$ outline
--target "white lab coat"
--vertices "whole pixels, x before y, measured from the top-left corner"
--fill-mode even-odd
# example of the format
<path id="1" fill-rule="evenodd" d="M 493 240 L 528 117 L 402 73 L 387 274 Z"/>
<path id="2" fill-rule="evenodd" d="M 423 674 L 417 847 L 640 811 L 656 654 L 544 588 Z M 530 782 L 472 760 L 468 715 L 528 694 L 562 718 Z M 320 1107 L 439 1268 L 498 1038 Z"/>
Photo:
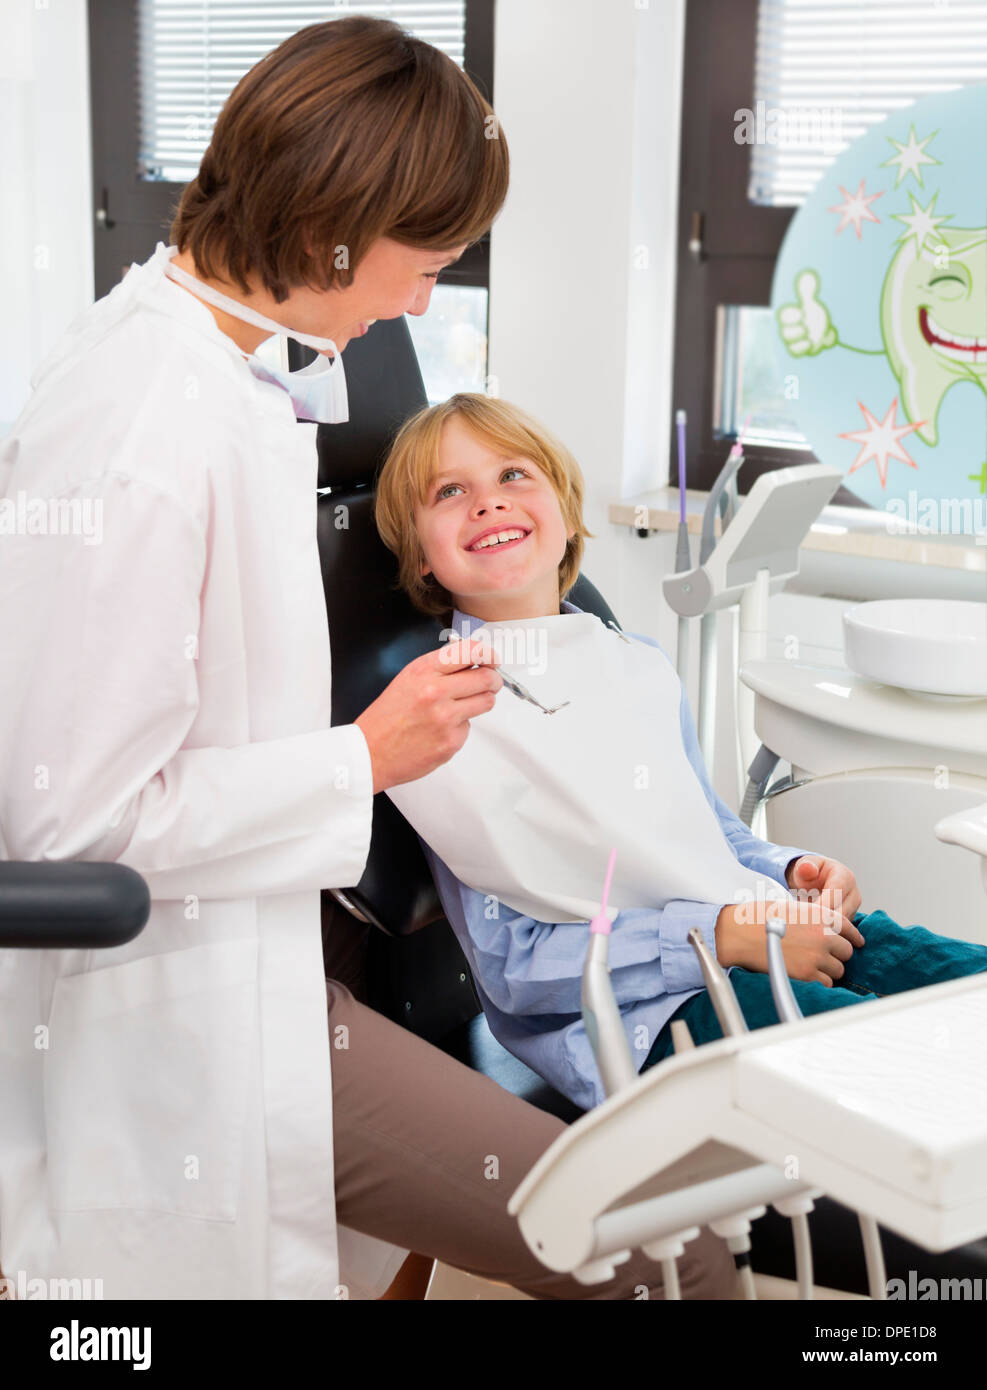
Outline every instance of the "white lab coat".
<path id="1" fill-rule="evenodd" d="M 297 423 L 286 392 L 256 378 L 202 303 L 163 276 L 163 247 L 76 322 L 33 379 L 36 390 L 0 452 L 0 548 L 0 855 L 13 860 L 118 860 L 147 877 L 153 901 L 149 923 L 132 943 L 109 951 L 0 951 L 0 1262 L 7 1277 L 101 1279 L 104 1297 L 369 1297 L 385 1288 L 406 1252 L 352 1233 L 338 1249 L 334 1204 L 330 1045 L 321 949 L 319 889 L 358 882 L 370 842 L 372 779 L 368 747 L 356 725 L 330 728 L 330 648 L 316 542 L 316 425 Z M 88 536 L 36 533 L 72 524 L 41 515 L 51 497 L 100 505 L 74 515 Z M 12 522 L 33 534 L 2 535 Z"/>

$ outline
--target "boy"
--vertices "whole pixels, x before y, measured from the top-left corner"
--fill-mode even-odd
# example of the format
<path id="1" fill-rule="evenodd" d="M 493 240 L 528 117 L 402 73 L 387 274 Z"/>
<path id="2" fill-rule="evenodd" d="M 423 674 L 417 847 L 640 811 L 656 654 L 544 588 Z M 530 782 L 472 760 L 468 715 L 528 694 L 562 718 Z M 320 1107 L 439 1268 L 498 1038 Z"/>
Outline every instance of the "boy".
<path id="1" fill-rule="evenodd" d="M 383 539 L 399 558 L 399 581 L 419 608 L 491 648 L 518 689 L 503 689 L 455 757 L 430 775 L 387 791 L 423 841 L 445 910 L 470 963 L 491 1029 L 500 1042 L 578 1104 L 590 1108 L 604 1097 L 580 1012 L 581 973 L 610 847 L 618 851 L 611 891 L 611 979 L 638 1069 L 655 1064 L 671 1051 L 670 1020 L 682 1016 L 698 1044 L 721 1035 L 687 932 L 695 925 L 727 970 L 750 1027 L 777 1023 L 767 973 L 765 914 L 785 916 L 784 957 L 800 1008 L 807 1014 L 987 969 L 987 948 L 900 927 L 879 910 L 865 915 L 852 870 L 830 858 L 760 840 L 714 795 L 699 753 L 688 703 L 674 669 L 658 643 L 617 632 L 563 599 L 578 575 L 584 536 L 581 473 L 570 453 L 516 406 L 478 395 L 458 395 L 408 421 L 396 439 L 378 484 L 377 523 Z"/>

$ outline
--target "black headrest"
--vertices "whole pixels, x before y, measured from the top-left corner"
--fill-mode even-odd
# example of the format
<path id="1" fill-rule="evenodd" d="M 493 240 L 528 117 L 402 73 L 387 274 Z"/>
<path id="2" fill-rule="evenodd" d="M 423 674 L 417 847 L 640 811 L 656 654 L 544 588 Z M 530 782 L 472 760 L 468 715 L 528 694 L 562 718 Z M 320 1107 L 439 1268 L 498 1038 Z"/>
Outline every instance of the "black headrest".
<path id="1" fill-rule="evenodd" d="M 318 538 L 332 652 L 332 724 L 351 724 L 410 660 L 439 646 L 440 622 L 417 611 L 397 585 L 397 561 L 380 539 L 373 520 L 373 481 L 399 425 L 427 402 L 414 350 L 404 319 L 377 323 L 344 349 L 350 420 L 344 425 L 321 425 L 318 431 L 320 494 L 318 500 Z M 442 915 L 441 910 L 417 837 L 384 793 L 375 798 L 370 854 L 360 884 L 346 889 L 346 897 L 370 921 L 392 934 L 406 935 Z M 582 576 L 567 597 L 579 607 L 610 621 L 614 615 L 591 583 Z"/>
<path id="2" fill-rule="evenodd" d="M 364 336 L 350 340 L 343 353 L 349 404 L 349 420 L 343 424 L 321 425 L 317 433 L 319 454 L 319 488 L 372 484 L 395 433 L 404 421 L 429 403 L 405 317 L 376 322 Z M 309 361 L 316 355 L 309 350 Z"/>

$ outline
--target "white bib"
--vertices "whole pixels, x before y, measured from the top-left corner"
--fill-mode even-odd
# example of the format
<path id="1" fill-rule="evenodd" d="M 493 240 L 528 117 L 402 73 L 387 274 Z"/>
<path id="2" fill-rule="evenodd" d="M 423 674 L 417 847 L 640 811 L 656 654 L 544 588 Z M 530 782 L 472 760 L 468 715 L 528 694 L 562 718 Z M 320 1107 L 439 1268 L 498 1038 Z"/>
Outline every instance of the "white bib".
<path id="1" fill-rule="evenodd" d="M 473 718 L 465 745 L 451 760 L 421 779 L 389 789 L 389 798 L 459 880 L 535 920 L 553 923 L 588 920 L 597 914 L 610 848 L 617 849 L 607 915 L 629 908 L 660 908 L 673 899 L 723 904 L 760 898 L 786 900 L 791 896 L 777 880 L 743 867 L 736 858 L 688 760 L 680 732 L 681 683 L 665 655 L 653 646 L 621 637 L 590 613 L 567 614 L 485 624 L 471 633 L 472 640 L 492 642 L 500 665 L 544 705 L 570 704 L 550 716 L 503 687 L 491 712 Z"/>

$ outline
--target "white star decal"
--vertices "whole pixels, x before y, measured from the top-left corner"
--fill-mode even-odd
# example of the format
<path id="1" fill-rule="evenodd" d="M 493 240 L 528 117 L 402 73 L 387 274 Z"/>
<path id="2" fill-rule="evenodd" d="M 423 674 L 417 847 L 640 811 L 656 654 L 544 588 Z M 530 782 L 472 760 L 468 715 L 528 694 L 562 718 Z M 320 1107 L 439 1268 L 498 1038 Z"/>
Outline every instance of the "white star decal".
<path id="1" fill-rule="evenodd" d="M 839 186 L 845 200 L 843 204 L 830 207 L 828 212 L 837 212 L 841 214 L 841 220 L 836 230 L 837 235 L 852 222 L 856 233 L 857 239 L 861 240 L 861 223 L 864 219 L 879 224 L 879 219 L 871 212 L 869 204 L 884 195 L 880 192 L 872 195 L 864 195 L 865 180 L 861 179 L 857 192 L 851 195 L 842 185 Z"/>
<path id="2" fill-rule="evenodd" d="M 888 459 L 893 458 L 915 468 L 919 467 L 900 444 L 900 439 L 921 426 L 925 421 L 899 426 L 894 423 L 898 404 L 897 396 L 881 422 L 858 399 L 858 405 L 867 424 L 867 429 L 851 432 L 841 433 L 838 437 L 861 443 L 863 446 L 848 473 L 854 472 L 872 459 L 876 462 L 882 488 L 886 486 Z"/>
<path id="3" fill-rule="evenodd" d="M 938 132 L 934 132 L 921 141 L 917 141 L 913 125 L 910 125 L 908 144 L 902 144 L 890 137 L 886 137 L 897 149 L 899 153 L 887 159 L 881 167 L 897 166 L 896 188 L 908 174 L 913 174 L 920 186 L 924 187 L 921 166 L 927 164 L 938 164 L 942 162 L 925 153 L 925 147 Z"/>
<path id="4" fill-rule="evenodd" d="M 916 237 L 916 254 L 921 255 L 926 238 L 935 237 L 936 229 L 939 225 L 952 218 L 951 214 L 935 216 L 933 214 L 938 194 L 938 190 L 932 197 L 927 207 L 923 209 L 916 201 L 910 190 L 908 194 L 912 210 L 910 214 L 891 214 L 895 219 L 903 222 L 908 229 L 898 237 L 897 242 L 906 242 L 911 235 Z"/>

